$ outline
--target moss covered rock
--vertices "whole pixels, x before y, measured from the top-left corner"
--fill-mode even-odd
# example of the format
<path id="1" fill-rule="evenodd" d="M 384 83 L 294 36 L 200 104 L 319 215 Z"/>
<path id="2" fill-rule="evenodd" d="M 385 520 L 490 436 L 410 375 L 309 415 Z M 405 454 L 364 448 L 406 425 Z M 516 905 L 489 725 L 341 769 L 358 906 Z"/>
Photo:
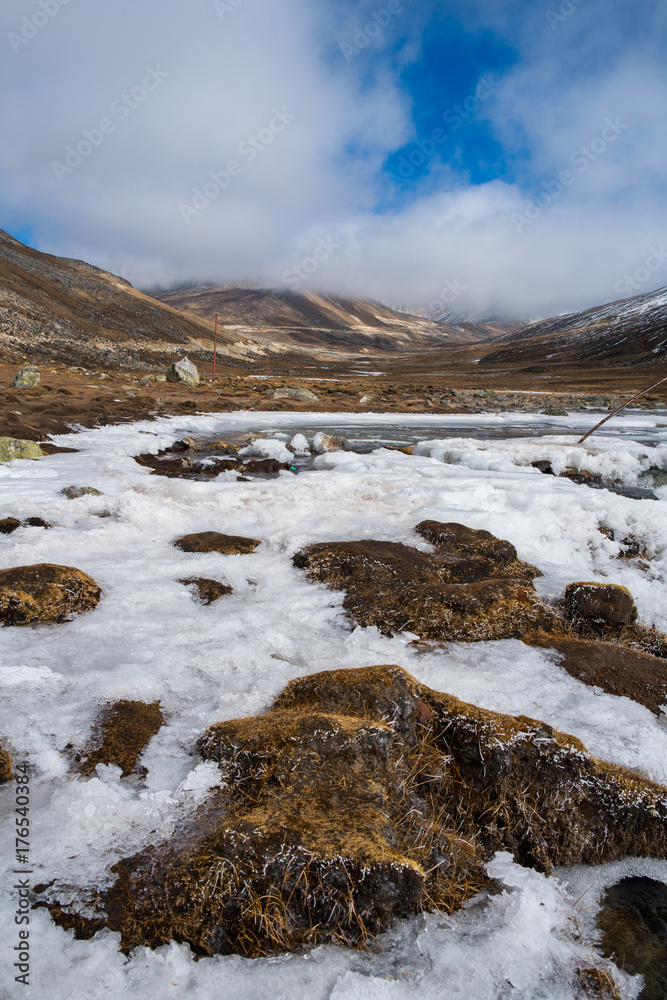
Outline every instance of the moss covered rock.
<path id="1" fill-rule="evenodd" d="M 199 742 L 200 754 L 220 767 L 220 785 L 179 833 L 161 846 L 151 846 L 114 866 L 115 884 L 107 890 L 82 896 L 82 908 L 60 905 L 58 887 L 49 889 L 45 902 L 59 923 L 88 938 L 104 926 L 120 933 L 125 952 L 138 945 L 159 946 L 173 940 L 188 942 L 198 955 L 238 953 L 251 956 L 326 942 L 359 946 L 384 929 L 397 917 L 430 910 L 453 911 L 488 882 L 483 864 L 498 849 L 510 850 L 518 862 L 548 871 L 552 864 L 597 863 L 630 854 L 664 857 L 667 790 L 591 757 L 579 741 L 533 719 L 494 714 L 428 688 L 397 666 L 377 666 L 320 673 L 291 682 L 266 715 L 218 723 Z"/>
<path id="2" fill-rule="evenodd" d="M 11 388 L 31 388 L 38 385 L 41 379 L 39 370 L 36 366 L 30 365 L 26 365 L 20 369 L 11 384 Z"/>
<path id="3" fill-rule="evenodd" d="M 36 564 L 0 570 L 0 621 L 5 625 L 29 625 L 37 623 L 55 623 L 67 621 L 74 616 L 90 610 L 96 606 L 101 596 L 101 590 L 94 580 L 78 569 L 50 564 Z"/>
<path id="4" fill-rule="evenodd" d="M 199 384 L 199 375 L 196 367 L 186 356 L 179 361 L 172 363 L 167 370 L 166 375 L 166 381 L 174 383 L 178 383 L 190 386 L 195 386 Z"/>
<path id="5" fill-rule="evenodd" d="M 11 461 L 15 459 L 39 459 L 45 455 L 38 443 L 33 441 L 6 437 L 0 437 L 0 461 L 3 462 Z"/>

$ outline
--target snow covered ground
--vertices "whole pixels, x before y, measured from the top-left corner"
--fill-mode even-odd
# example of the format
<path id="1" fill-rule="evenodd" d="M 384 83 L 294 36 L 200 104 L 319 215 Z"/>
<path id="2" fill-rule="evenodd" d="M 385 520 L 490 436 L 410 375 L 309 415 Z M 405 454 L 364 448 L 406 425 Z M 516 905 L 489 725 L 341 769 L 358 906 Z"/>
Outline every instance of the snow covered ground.
<path id="1" fill-rule="evenodd" d="M 457 417 L 236 413 L 104 427 L 55 440 L 81 452 L 0 465 L 0 516 L 43 517 L 52 529 L 22 528 L 0 539 L 1 567 L 47 562 L 71 565 L 91 575 L 104 591 L 97 609 L 63 625 L 0 630 L 0 741 L 32 770 L 31 829 L 32 884 L 58 881 L 74 886 L 109 883 L 112 863 L 166 837 L 216 781 L 216 768 L 193 755 L 195 739 L 213 722 L 263 712 L 289 679 L 324 669 L 396 662 L 432 687 L 493 710 L 536 717 L 580 738 L 593 754 L 667 784 L 667 727 L 639 704 L 585 686 L 559 668 L 556 654 L 514 641 L 452 645 L 425 654 L 410 646 L 410 634 L 387 639 L 374 628 L 349 630 L 341 612 L 342 594 L 308 582 L 290 558 L 303 545 L 326 540 L 376 538 L 429 547 L 412 529 L 423 518 L 461 522 L 513 541 L 520 557 L 544 570 L 535 587 L 545 598 L 555 598 L 574 580 L 604 580 L 629 587 L 643 619 L 667 631 L 667 486 L 657 491 L 661 501 L 634 500 L 539 473 L 529 463 L 547 458 L 556 471 L 571 465 L 633 485 L 650 465 L 667 467 L 667 419 L 658 413 L 621 416 L 579 448 L 575 439 L 591 425 L 591 414 L 557 418 L 506 415 Z M 579 869 L 548 879 L 498 854 L 490 867 L 507 888 L 498 897 L 476 899 L 453 917 L 430 915 L 402 922 L 382 937 L 377 954 L 324 947 L 307 954 L 252 960 L 223 956 L 194 962 L 187 945 L 120 955 L 117 936 L 105 931 L 86 943 L 55 926 L 43 909 L 30 915 L 31 999 L 108 998 L 112 1000 L 219 997 L 242 1000 L 386 1000 L 470 998 L 572 998 L 574 969 L 593 961 L 594 905 L 575 902 L 592 885 L 590 899 L 628 871 L 667 880 L 667 862 L 638 862 Z M 297 431 L 312 436 L 318 429 L 395 441 L 420 441 L 413 456 L 385 449 L 321 454 L 311 471 L 242 483 L 230 472 L 204 483 L 152 475 L 131 456 L 163 448 L 185 434 L 227 437 L 254 431 L 254 454 L 278 454 Z M 120 779 L 117 767 L 100 766 L 92 779 L 69 776 L 61 748 L 85 742 L 101 704 L 121 698 L 160 701 L 168 722 L 145 751 L 146 780 Z M 14 980 L 14 787 L 0 787 L 2 855 L 5 859 L 0 922 L 5 957 L 0 970 L 0 996 L 26 995 Z M 264 543 L 251 555 L 188 554 L 172 547 L 175 538 L 203 529 L 257 537 Z M 178 579 L 187 576 L 210 576 L 233 585 L 234 593 L 209 607 L 199 606 Z M 602 526 L 643 538 L 651 557 L 648 569 L 618 555 L 621 547 L 598 530 Z M 68 501 L 59 491 L 69 485 L 94 486 L 105 495 Z M 618 973 L 625 997 L 636 997 L 641 983 Z"/>

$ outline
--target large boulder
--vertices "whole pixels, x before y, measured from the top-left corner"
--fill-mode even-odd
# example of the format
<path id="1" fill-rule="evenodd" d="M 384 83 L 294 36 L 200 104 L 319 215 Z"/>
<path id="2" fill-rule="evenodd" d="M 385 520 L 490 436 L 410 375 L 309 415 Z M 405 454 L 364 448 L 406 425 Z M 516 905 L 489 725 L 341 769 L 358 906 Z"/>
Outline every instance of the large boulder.
<path id="1" fill-rule="evenodd" d="M 172 940 L 189 943 L 197 955 L 238 953 L 253 956 L 326 943 L 363 945 L 397 918 L 424 911 L 453 911 L 488 883 L 483 864 L 496 850 L 508 850 L 518 862 L 549 872 L 551 866 L 611 861 L 630 853 L 663 858 L 667 817 L 667 790 L 620 768 L 594 760 L 579 741 L 533 719 L 495 714 L 431 690 L 395 665 L 323 672 L 291 682 L 266 715 L 214 724 L 198 743 L 201 755 L 219 766 L 220 785 L 178 832 L 162 845 L 150 846 L 114 866 L 115 885 L 88 893 L 73 907 L 71 887 L 48 887 L 45 901 L 57 922 L 85 938 L 105 927 L 120 934 L 124 952 L 141 945 L 158 947 Z"/>
<path id="2" fill-rule="evenodd" d="M 341 450 L 352 450 L 348 439 L 342 436 L 332 435 L 320 431 L 314 435 L 312 445 L 312 451 L 317 454 L 323 454 L 334 451 Z"/>
<path id="3" fill-rule="evenodd" d="M 76 615 L 92 610 L 99 601 L 102 591 L 92 578 L 75 568 L 50 564 L 38 564 L 0 570 L 0 622 L 8 626 L 64 622 Z"/>
<path id="4" fill-rule="evenodd" d="M 169 382 L 183 384 L 189 386 L 195 386 L 199 384 L 199 375 L 196 367 L 186 356 L 179 361 L 172 363 L 167 370 L 165 379 Z"/>
<path id="5" fill-rule="evenodd" d="M 291 399 L 297 401 L 309 402 L 318 400 L 318 396 L 310 390 L 300 387 L 282 387 L 274 390 L 271 394 L 272 398 L 277 400 L 282 399 Z"/>
<path id="6" fill-rule="evenodd" d="M 39 384 L 41 379 L 39 370 L 36 366 L 30 365 L 26 365 L 20 369 L 11 384 L 11 388 L 31 388 Z"/>
<path id="7" fill-rule="evenodd" d="M 191 553 L 198 552 L 202 553 L 215 552 L 226 555 L 233 554 L 248 554 L 261 544 L 260 540 L 239 536 L 229 535 L 213 531 L 189 534 L 178 539 L 174 542 L 174 546 Z"/>
<path id="8" fill-rule="evenodd" d="M 470 641 L 525 637 L 536 631 L 561 634 L 565 628 L 557 613 L 539 598 L 521 565 L 517 578 L 507 575 L 478 580 L 479 564 L 490 565 L 489 561 L 464 553 L 460 558 L 432 555 L 401 543 L 367 540 L 354 542 L 334 542 L 315 544 L 297 552 L 293 558 L 295 566 L 304 569 L 313 581 L 328 583 L 332 588 L 346 590 L 343 606 L 353 625 L 376 626 L 386 635 L 409 630 L 424 639 Z M 472 582 L 460 583 L 456 580 L 472 578 Z"/>
<path id="9" fill-rule="evenodd" d="M 30 440 L 17 439 L 8 437 L 0 437 L 0 462 L 6 462 L 18 459 L 38 459 L 44 456 L 44 452 L 38 443 Z"/>

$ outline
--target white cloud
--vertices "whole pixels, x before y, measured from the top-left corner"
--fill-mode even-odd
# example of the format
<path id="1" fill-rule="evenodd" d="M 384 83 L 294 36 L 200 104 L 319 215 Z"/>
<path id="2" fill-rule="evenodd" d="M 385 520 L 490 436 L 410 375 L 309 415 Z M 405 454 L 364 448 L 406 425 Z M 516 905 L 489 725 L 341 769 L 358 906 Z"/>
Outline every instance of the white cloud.
<path id="1" fill-rule="evenodd" d="M 410 101 L 388 59 L 414 57 L 421 25 L 431 5 L 405 1 L 405 23 L 396 17 L 376 41 L 347 65 L 337 47 L 368 13 L 367 5 L 320 5 L 311 0 L 243 0 L 220 17 L 212 3 L 171 0 L 117 0 L 112 7 L 71 0 L 15 53 L 8 37 L 32 11 L 23 0 L 5 0 L 0 18 L 0 41 L 7 40 L 0 76 L 6 100 L 1 118 L 0 203 L 9 228 L 34 220 L 41 249 L 80 257 L 122 273 L 139 285 L 186 280 L 256 280 L 277 283 L 324 238 L 339 244 L 310 277 L 311 285 L 424 306 L 449 280 L 467 286 L 452 307 L 477 313 L 544 314 L 590 305 L 615 297 L 614 284 L 667 236 L 659 223 L 665 208 L 664 166 L 667 143 L 662 126 L 667 89 L 660 46 L 665 16 L 640 3 L 635 10 L 651 30 L 633 32 L 621 50 L 623 11 L 616 1 L 587 0 L 553 32 L 540 8 L 467 3 L 460 8 L 474 30 L 485 24 L 518 48 L 518 62 L 483 110 L 518 168 L 517 184 L 500 180 L 474 188 L 445 169 L 418 199 L 384 215 L 374 209 L 386 181 L 380 173 L 385 157 L 413 137 Z M 574 181 L 519 232 L 512 219 L 567 167 Z M 583 172 L 569 162 L 573 152 L 601 135 L 608 117 L 629 124 Z M 107 118 L 115 127 L 59 182 L 52 166 Z M 225 187 L 185 223 L 180 205 L 202 205 L 193 198 L 232 160 L 240 167 Z M 148 69 L 159 67 L 164 79 L 140 101 L 132 100 Z M 415 30 L 398 57 L 391 47 L 406 25 Z M 250 163 L 247 140 L 254 135 L 262 147 Z M 657 285 L 667 283 L 667 273 L 655 275 Z"/>

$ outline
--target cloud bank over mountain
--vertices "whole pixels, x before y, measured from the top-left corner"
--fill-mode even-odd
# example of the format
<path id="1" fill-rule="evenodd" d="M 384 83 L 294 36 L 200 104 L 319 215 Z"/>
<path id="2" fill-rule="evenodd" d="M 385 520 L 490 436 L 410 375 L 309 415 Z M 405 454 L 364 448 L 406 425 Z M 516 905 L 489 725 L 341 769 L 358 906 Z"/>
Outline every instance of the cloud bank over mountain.
<path id="1" fill-rule="evenodd" d="M 667 77 L 664 56 L 667 9 L 642 0 L 630 8 L 619 0 L 566 0 L 545 8 L 516 0 L 500 3 L 412 0 L 319 4 L 311 0 L 218 0 L 187 5 L 171 0 L 85 5 L 78 0 L 6 0 L 0 16 L 3 139 L 0 151 L 0 206 L 4 228 L 46 251 L 85 258 L 144 287 L 181 281 L 256 282 L 380 298 L 418 308 L 441 302 L 457 314 L 537 316 L 581 308 L 667 284 L 664 233 Z"/>

